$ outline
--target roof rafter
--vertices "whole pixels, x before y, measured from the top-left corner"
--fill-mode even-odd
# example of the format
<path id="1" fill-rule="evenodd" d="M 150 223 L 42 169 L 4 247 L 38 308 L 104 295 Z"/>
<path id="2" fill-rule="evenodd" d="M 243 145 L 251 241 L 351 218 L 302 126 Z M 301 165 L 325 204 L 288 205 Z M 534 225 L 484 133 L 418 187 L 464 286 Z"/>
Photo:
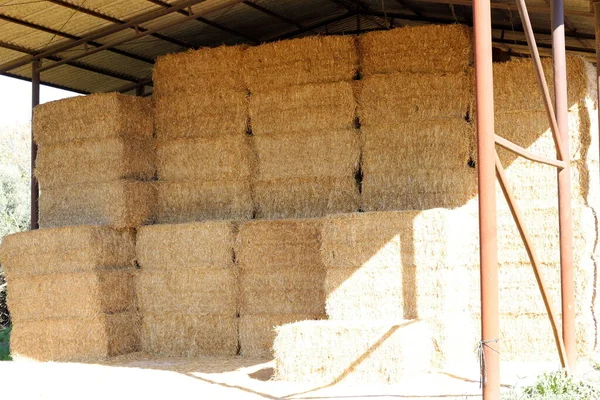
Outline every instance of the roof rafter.
<path id="1" fill-rule="evenodd" d="M 76 62 L 67 62 L 66 64 L 77 68 L 126 81 L 135 82 L 139 82 L 140 78 L 127 74 L 96 66 L 86 63 L 74 61 Z M 3 48 L 22 53 L 32 55 L 36 55 L 36 50 L 0 41 L 0 47 Z M 47 59 L 57 62 L 64 60 L 64 58 L 56 55 L 48 56 Z"/>
<path id="2" fill-rule="evenodd" d="M 245 5 L 261 12 L 288 24 L 296 26 L 299 29 L 304 29 L 303 25 L 289 18 L 283 16 L 253 2 L 249 0 L 241 2 Z"/>
<path id="3" fill-rule="evenodd" d="M 280 35 L 272 37 L 267 41 L 275 41 L 287 39 L 295 37 L 305 33 L 316 29 L 321 28 L 329 24 L 337 22 L 352 17 L 354 17 L 359 14 L 350 10 L 349 12 L 327 19 L 319 21 L 315 23 L 298 30 Z"/>
<path id="4" fill-rule="evenodd" d="M 73 92 L 78 94 L 87 95 L 91 93 L 91 92 L 81 90 L 73 88 L 58 84 L 55 84 L 44 80 L 40 80 L 40 83 L 43 85 L 54 88 Z M 29 78 L 6 72 L 0 72 L 0 76 L 5 76 L 11 78 L 17 79 L 22 81 L 31 82 L 31 79 Z"/>
<path id="5" fill-rule="evenodd" d="M 208 25 L 225 32 L 235 35 L 255 44 L 261 43 L 259 40 L 246 34 L 222 25 L 202 17 L 196 17 L 195 20 L 204 24 Z M 170 4 L 164 1 L 160 0 L 146 0 L 152 3 L 166 8 L 170 7 Z M 191 16 L 191 11 L 185 10 L 179 10 L 178 13 L 187 16 Z"/>
<path id="6" fill-rule="evenodd" d="M 59 6 L 68 8 L 73 10 L 79 12 L 116 24 L 125 24 L 126 21 L 101 13 L 97 11 L 82 7 L 78 5 L 72 4 L 62 0 L 45 0 Z M 191 48 L 191 45 L 178 39 L 174 38 L 159 33 L 155 33 L 151 35 L 158 39 L 186 48 Z M 142 27 L 138 25 L 139 26 L 130 27 L 131 29 L 138 30 L 143 32 L 148 29 Z"/>
<path id="7" fill-rule="evenodd" d="M 5 15 L 0 14 L 0 20 L 2 20 L 19 25 L 58 36 L 73 40 L 80 40 L 81 36 L 74 35 L 40 25 Z M 113 53 L 151 64 L 154 64 L 153 60 L 130 52 L 114 48 L 107 50 Z M 102 46 L 102 44 L 94 41 L 88 41 L 87 44 L 96 47 Z"/>

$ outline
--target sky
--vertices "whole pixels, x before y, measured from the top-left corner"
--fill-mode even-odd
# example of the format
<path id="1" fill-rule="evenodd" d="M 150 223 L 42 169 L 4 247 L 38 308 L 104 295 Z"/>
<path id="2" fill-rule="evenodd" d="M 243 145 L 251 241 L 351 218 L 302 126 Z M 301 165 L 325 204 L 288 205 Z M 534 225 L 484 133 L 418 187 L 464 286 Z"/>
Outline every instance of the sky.
<path id="1" fill-rule="evenodd" d="M 31 83 L 26 81 L 16 79 L 3 76 L 0 76 L 0 126 L 8 126 L 21 125 L 29 123 L 31 119 Z M 76 96 L 77 94 L 72 92 L 41 85 L 40 90 L 40 103 L 43 103 L 68 97 Z"/>

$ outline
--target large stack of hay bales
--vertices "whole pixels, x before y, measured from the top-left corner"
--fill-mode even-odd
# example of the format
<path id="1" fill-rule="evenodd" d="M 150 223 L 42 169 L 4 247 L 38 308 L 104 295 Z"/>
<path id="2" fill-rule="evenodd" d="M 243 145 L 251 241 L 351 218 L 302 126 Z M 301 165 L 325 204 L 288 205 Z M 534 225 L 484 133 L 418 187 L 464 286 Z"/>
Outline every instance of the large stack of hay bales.
<path id="1" fill-rule="evenodd" d="M 153 74 L 155 86 L 155 114 L 157 145 L 158 192 L 157 221 L 161 223 L 185 222 L 212 219 L 242 219 L 251 218 L 253 214 L 250 180 L 252 154 L 247 135 L 248 116 L 247 93 L 240 69 L 243 47 L 234 46 L 205 49 L 160 57 L 157 61 Z"/>
<path id="2" fill-rule="evenodd" d="M 104 227 L 87 227 L 83 226 L 40 230 L 11 235 L 5 238 L 0 249 L 0 260 L 5 270 L 9 287 L 8 299 L 13 325 L 11 336 L 11 353 L 16 357 L 24 357 L 38 360 L 75 361 L 101 359 L 138 350 L 139 346 L 138 315 L 134 308 L 134 284 L 133 279 L 135 251 L 134 232 L 129 230 L 119 231 Z"/>
<path id="3" fill-rule="evenodd" d="M 270 220 L 247 222 L 240 227 L 236 256 L 240 271 L 240 349 L 242 355 L 270 355 L 276 326 L 297 321 L 324 318 L 325 310 L 323 286 L 325 272 L 319 254 L 321 221 L 316 219 Z"/>
<path id="4" fill-rule="evenodd" d="M 237 287 L 233 248 L 236 225 L 228 221 L 208 221 L 197 223 L 149 226 L 139 229 L 136 246 L 138 262 L 141 268 L 137 275 L 137 290 L 138 306 L 142 316 L 141 344 L 142 350 L 152 353 L 173 356 L 234 355 L 238 352 L 237 325 Z"/>
<path id="5" fill-rule="evenodd" d="M 154 157 L 151 100 L 110 93 L 79 97 L 43 104 L 34 109 L 33 128 L 35 140 L 38 146 L 38 155 L 35 172 L 40 184 L 40 227 L 53 227 L 73 225 L 105 225 L 130 228 L 143 224 L 152 218 L 155 199 L 154 189 L 148 182 L 154 175 Z"/>
<path id="6" fill-rule="evenodd" d="M 250 93 L 251 129 L 257 157 L 256 177 L 253 185 L 256 208 L 258 218 L 293 218 L 316 217 L 332 213 L 357 211 L 359 206 L 359 194 L 355 174 L 358 169 L 359 153 L 358 135 L 354 129 L 356 103 L 354 98 L 352 81 L 357 71 L 358 56 L 354 38 L 347 36 L 331 36 L 327 37 L 311 37 L 268 44 L 247 49 L 244 55 L 244 74 Z"/>
<path id="7" fill-rule="evenodd" d="M 404 28 L 364 34 L 359 37 L 362 78 L 360 82 L 358 97 L 363 149 L 362 160 L 362 208 L 366 211 L 399 210 L 416 210 L 440 207 L 451 208 L 460 206 L 476 194 L 476 174 L 469 167 L 469 143 L 473 128 L 468 121 L 472 98 L 472 85 L 467 69 L 471 61 L 472 52 L 471 35 L 467 27 L 457 25 Z"/>

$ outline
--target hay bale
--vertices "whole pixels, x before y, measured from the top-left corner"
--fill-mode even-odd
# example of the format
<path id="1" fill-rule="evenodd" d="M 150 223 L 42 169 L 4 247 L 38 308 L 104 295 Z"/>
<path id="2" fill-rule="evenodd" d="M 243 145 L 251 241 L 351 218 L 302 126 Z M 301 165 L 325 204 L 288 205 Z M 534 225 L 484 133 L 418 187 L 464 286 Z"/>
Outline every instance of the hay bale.
<path id="1" fill-rule="evenodd" d="M 154 211 L 156 199 L 156 192 L 154 187 L 151 183 L 128 180 L 120 180 L 111 182 L 94 184 L 73 185 L 44 190 L 40 197 L 40 227 L 46 228 L 73 225 L 106 225 L 118 228 L 133 228 L 151 221 Z"/>
<path id="2" fill-rule="evenodd" d="M 122 267 L 133 267 L 135 259 L 135 233 L 131 230 L 115 230 L 107 227 L 91 226 L 77 226 L 52 229 L 43 229 L 23 232 L 5 236 L 0 246 L 0 260 L 9 280 L 23 275 L 80 272 L 92 272 L 99 269 Z"/>
<path id="3" fill-rule="evenodd" d="M 282 325 L 299 321 L 323 319 L 324 315 L 320 314 L 306 315 L 299 314 L 295 315 L 242 315 L 239 320 L 239 331 L 240 353 L 243 356 L 249 356 L 272 357 L 272 349 L 277 327 Z"/>
<path id="4" fill-rule="evenodd" d="M 157 58 L 153 72 L 153 78 L 155 94 L 159 96 L 164 93 L 173 94 L 185 92 L 217 92 L 227 89 L 242 91 L 246 89 L 241 70 L 243 52 L 247 46 L 221 46 L 213 48 L 204 47 L 197 50 L 188 50 L 187 52 L 167 54 Z"/>
<path id="5" fill-rule="evenodd" d="M 190 89 L 164 93 L 155 88 L 155 115 L 156 135 L 159 140 L 171 140 L 181 138 L 215 138 L 225 136 L 243 136 L 247 133 L 249 116 L 248 105 L 248 96 L 246 91 L 222 90 L 211 92 L 200 92 Z"/>
<path id="6" fill-rule="evenodd" d="M 11 311 L 11 318 L 14 323 L 18 324 L 24 321 L 48 318 L 91 318 L 106 313 L 116 313 L 131 310 L 133 306 L 134 294 L 133 269 L 101 270 L 93 273 L 86 272 L 45 274 L 28 275 L 12 277 L 8 280 L 10 287 L 7 300 Z"/>
<path id="7" fill-rule="evenodd" d="M 143 316 L 141 334 L 141 350 L 152 354 L 179 357 L 194 357 L 204 355 L 221 355 L 226 356 L 236 355 L 238 351 L 238 319 L 234 317 L 193 313 L 161 313 L 148 313 Z"/>
<path id="8" fill-rule="evenodd" d="M 517 60 L 501 63 L 494 63 L 494 104 L 496 112 L 527 111 L 541 111 L 545 110 L 541 91 L 538 84 L 532 62 L 528 59 Z M 568 103 L 569 107 L 579 102 L 590 92 L 591 80 L 596 79 L 589 72 L 584 59 L 580 57 L 567 57 L 567 79 L 569 83 L 568 92 Z M 542 64 L 550 93 L 553 99 L 553 78 L 552 59 L 542 59 Z"/>
<path id="9" fill-rule="evenodd" d="M 277 379 L 289 381 L 317 384 L 333 384 L 345 379 L 354 383 L 395 383 L 408 374 L 422 373 L 428 370 L 431 366 L 434 349 L 430 330 L 426 323 L 419 321 L 405 322 L 406 321 L 306 321 L 289 324 L 278 327 L 274 347 Z"/>
<path id="10" fill-rule="evenodd" d="M 218 315 L 235 317 L 237 313 L 237 277 L 234 269 L 220 269 L 191 267 L 163 270 L 143 270 L 136 276 L 137 305 L 142 313 L 157 314 L 161 313 L 166 314 L 176 312 Z"/>
<path id="11" fill-rule="evenodd" d="M 152 140 L 125 139 L 117 137 L 94 140 L 77 141 L 40 147 L 36 161 L 35 174 L 43 189 L 59 187 L 77 184 L 107 182 L 124 179 L 150 180 L 155 174 L 154 149 L 154 144 Z"/>
<path id="12" fill-rule="evenodd" d="M 246 222 L 240 225 L 236 249 L 236 257 L 238 266 L 243 270 L 260 269 L 269 270 L 273 268 L 280 269 L 286 268 L 303 270 L 321 265 L 319 256 L 320 231 L 322 222 L 318 219 L 299 219 L 297 220 L 258 220 Z"/>
<path id="13" fill-rule="evenodd" d="M 239 180 L 251 176 L 252 151 L 249 138 L 245 136 L 224 136 L 210 139 L 184 139 L 159 142 L 157 148 L 157 168 L 159 180 L 164 181 L 217 179 L 224 180 Z"/>
<path id="14" fill-rule="evenodd" d="M 234 268 L 234 257 L 233 252 L 235 233 L 237 229 L 235 224 L 230 221 L 205 221 L 207 222 L 167 225 L 157 225 L 141 227 L 138 231 L 137 236 L 136 251 L 138 262 L 144 270 L 155 269 L 163 270 L 197 268 Z"/>
<path id="15" fill-rule="evenodd" d="M 258 167 L 257 180 L 268 180 L 307 177 L 352 177 L 358 169 L 360 154 L 360 144 L 357 130 L 348 130 L 334 131 L 328 130 L 309 134 L 299 133 L 292 133 L 277 135 L 260 135 L 253 138 L 253 142 L 257 153 Z"/>
<path id="16" fill-rule="evenodd" d="M 73 318 L 47 319 L 24 321 L 14 324 L 11 334 L 11 355 L 15 358 L 28 358 L 41 361 L 69 361 L 73 362 L 90 361 L 96 361 L 139 350 L 139 316 L 131 311 L 126 313 L 105 314 L 92 318 Z"/>
<path id="17" fill-rule="evenodd" d="M 152 107 L 152 102 L 151 98 L 145 98 L 122 95 L 117 93 L 104 93 L 70 98 L 46 103 L 35 107 L 33 113 L 33 130 L 35 142 L 41 145 L 47 145 L 80 140 L 118 138 L 128 138 L 151 139 L 153 134 Z"/>
<path id="18" fill-rule="evenodd" d="M 428 169 L 412 170 L 411 175 L 391 176 L 385 173 L 379 174 L 372 173 L 364 176 L 362 184 L 361 209 L 368 211 L 407 210 L 424 210 L 436 208 L 456 208 L 462 206 L 477 195 L 477 179 L 476 170 L 466 168 L 445 170 L 439 169 Z"/>
<path id="19" fill-rule="evenodd" d="M 253 195 L 256 208 L 256 218 L 302 218 L 319 217 L 330 214 L 352 212 L 359 210 L 360 197 L 357 183 L 354 177 L 345 178 L 301 178 L 259 181 L 253 183 Z"/>
<path id="20" fill-rule="evenodd" d="M 250 109 L 251 127 L 253 135 L 277 134 L 304 131 L 324 131 L 350 129 L 354 128 L 356 103 L 353 91 L 353 85 L 348 82 L 309 84 L 297 86 L 288 86 L 274 90 L 254 93 L 250 98 Z"/>
<path id="21" fill-rule="evenodd" d="M 467 308 L 468 294 L 452 290 L 466 276 L 466 272 L 458 271 L 455 254 L 463 249 L 456 246 L 453 232 L 458 221 L 453 212 L 446 210 L 430 210 L 422 212 L 396 212 L 351 214 L 325 218 L 322 234 L 321 257 L 328 269 L 325 284 L 327 316 L 331 319 L 342 319 L 346 320 L 369 319 L 424 318 L 442 312 L 455 312 Z"/>
<path id="22" fill-rule="evenodd" d="M 252 200 L 252 192 L 250 179 L 240 180 L 208 180 L 162 181 L 157 182 L 157 196 L 156 217 L 157 223 L 177 223 L 217 219 L 251 219 L 255 208 Z"/>
<path id="23" fill-rule="evenodd" d="M 322 288 L 308 289 L 293 289 L 273 288 L 253 289 L 242 287 L 240 298 L 240 315 L 254 315 L 307 314 L 320 314 L 324 312 L 324 306 L 325 300 Z"/>
<path id="24" fill-rule="evenodd" d="M 264 44 L 254 47 L 249 47 L 244 53 L 243 66 L 242 70 L 247 86 L 253 92 L 286 87 L 294 85 L 343 81 L 351 81 L 355 76 L 358 69 L 358 53 L 354 37 L 349 36 L 312 36 L 303 38 Z"/>
<path id="25" fill-rule="evenodd" d="M 429 73 L 433 72 L 446 73 L 453 73 L 465 71 L 472 61 L 473 51 L 471 28 L 461 25 L 426 25 L 397 28 L 391 30 L 370 32 L 359 36 L 359 49 L 361 60 L 361 71 L 363 76 L 369 76 L 374 74 L 399 72 L 414 73 Z"/>
<path id="26" fill-rule="evenodd" d="M 397 73 L 390 75 L 375 75 L 361 80 L 358 85 L 358 106 L 357 113 L 363 126 L 391 127 L 391 125 L 425 119 L 464 118 L 470 110 L 474 101 L 470 76 L 464 73 L 446 74 L 432 74 L 428 73 L 418 74 Z"/>

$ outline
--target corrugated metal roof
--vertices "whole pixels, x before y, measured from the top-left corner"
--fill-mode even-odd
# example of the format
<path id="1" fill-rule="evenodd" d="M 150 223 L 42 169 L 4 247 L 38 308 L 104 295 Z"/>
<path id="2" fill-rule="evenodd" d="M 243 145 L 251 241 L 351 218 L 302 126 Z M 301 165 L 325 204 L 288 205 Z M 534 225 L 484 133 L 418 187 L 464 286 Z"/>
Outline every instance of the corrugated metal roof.
<path id="1" fill-rule="evenodd" d="M 59 52 L 42 60 L 42 68 L 67 58 L 83 54 L 78 60 L 41 72 L 42 82 L 82 92 L 100 92 L 118 90 L 146 81 L 151 76 L 152 62 L 159 55 L 199 47 L 242 43 L 253 44 L 285 38 L 315 34 L 339 34 L 397 26 L 433 23 L 472 23 L 471 0 L 253 0 L 233 2 L 229 0 L 198 0 L 191 6 L 120 31 Z M 31 78 L 31 66 L 23 65 L 7 70 L 5 66 L 26 56 L 39 53 L 59 44 L 69 43 L 104 28 L 116 26 L 150 12 L 167 9 L 171 5 L 180 5 L 183 0 L 48 0 L 44 1 L 0 0 L 0 73 L 27 79 Z M 567 47 L 569 51 L 593 58 L 595 54 L 593 17 L 587 0 L 565 0 Z M 506 0 L 492 1 L 493 35 L 496 47 L 519 54 L 527 53 L 525 39 L 514 3 Z M 527 0 L 531 18 L 542 53 L 548 54 L 550 22 L 548 0 Z M 88 55 L 83 55 L 89 50 L 117 40 L 128 40 L 111 49 Z M 149 29 L 156 29 L 155 34 L 142 37 L 135 36 Z M 185 19 L 190 12 L 203 14 L 196 19 Z"/>

